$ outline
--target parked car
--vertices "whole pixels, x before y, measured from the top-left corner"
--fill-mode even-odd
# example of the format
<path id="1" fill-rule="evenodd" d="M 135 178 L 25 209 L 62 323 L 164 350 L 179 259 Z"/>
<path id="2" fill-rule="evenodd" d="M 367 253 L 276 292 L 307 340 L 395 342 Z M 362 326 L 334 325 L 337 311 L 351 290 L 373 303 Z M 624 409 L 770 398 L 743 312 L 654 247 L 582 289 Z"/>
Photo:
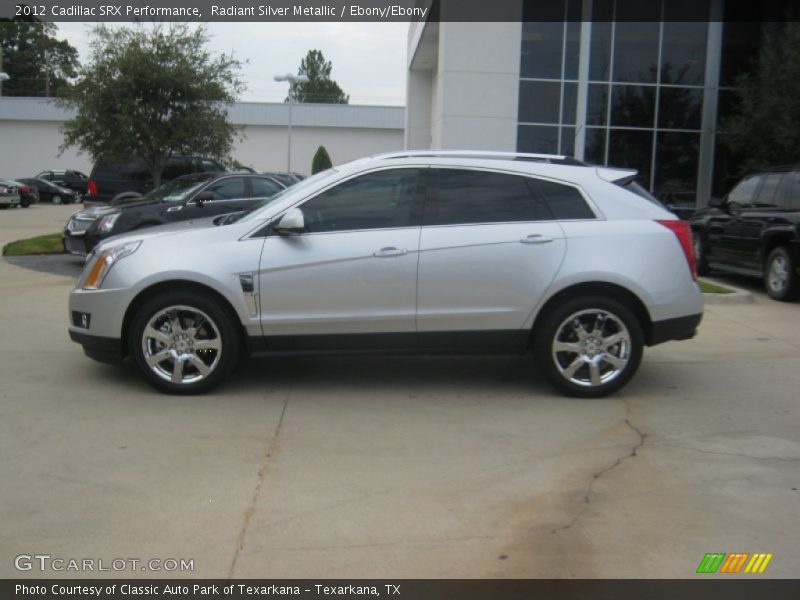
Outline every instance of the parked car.
<path id="1" fill-rule="evenodd" d="M 135 231 L 105 241 L 94 249 L 70 298 L 70 335 L 92 359 L 113 362 L 129 355 L 145 379 L 164 392 L 193 393 L 206 391 L 230 375 L 242 351 L 271 353 L 335 351 L 448 353 L 479 352 L 512 353 L 532 351 L 546 378 L 563 393 L 585 397 L 603 396 L 622 388 L 637 371 L 645 345 L 692 338 L 701 319 L 703 299 L 695 279 L 690 228 L 634 182 L 636 171 L 591 167 L 565 157 L 501 153 L 425 151 L 387 154 L 356 161 L 314 175 L 243 213 Z"/>
<path id="2" fill-rule="evenodd" d="M 18 183 L 14 181 L 0 179 L 0 208 L 16 207 L 20 204 L 21 200 L 18 187 Z"/>
<path id="3" fill-rule="evenodd" d="M 690 221 L 694 234 L 695 253 L 699 272 L 704 275 L 711 269 L 763 278 L 768 295 L 777 300 L 792 300 L 800 295 L 800 167 L 778 167 L 746 176 L 721 200 L 712 199 L 708 208 L 698 210 Z"/>
<path id="4" fill-rule="evenodd" d="M 13 180 L 6 180 L 10 183 L 17 186 L 18 192 L 20 196 L 20 206 L 27 208 L 39 202 L 39 194 L 37 188 L 26 184 L 22 182 Z"/>
<path id="5" fill-rule="evenodd" d="M 124 199 L 111 206 L 92 206 L 76 213 L 70 217 L 62 232 L 65 252 L 85 256 L 102 240 L 121 233 L 167 223 L 211 216 L 245 210 L 263 199 L 272 197 L 286 187 L 270 177 L 245 173 L 216 174 L 212 173 L 198 173 L 177 178 L 144 195 Z"/>
<path id="6" fill-rule="evenodd" d="M 77 203 L 81 201 L 81 196 L 78 192 L 69 188 L 63 187 L 41 179 L 35 178 L 21 178 L 16 180 L 35 189 L 36 188 L 40 201 L 50 202 L 53 204 L 64 204 Z"/>
<path id="7" fill-rule="evenodd" d="M 84 201 L 88 205 L 99 203 L 109 204 L 114 200 L 145 194 L 154 188 L 153 180 L 145 166 L 143 159 L 140 158 L 125 164 L 104 160 L 98 161 L 93 168 L 87 186 L 87 194 Z M 161 184 L 166 183 L 178 177 L 189 174 L 209 172 L 218 173 L 228 171 L 223 165 L 214 159 L 194 156 L 172 156 L 168 161 L 162 173 Z"/>
<path id="8" fill-rule="evenodd" d="M 71 189 L 77 192 L 82 196 L 86 194 L 87 191 L 88 177 L 80 171 L 67 169 L 69 170 L 49 170 L 38 173 L 35 177 L 49 182 L 59 186 Z"/>

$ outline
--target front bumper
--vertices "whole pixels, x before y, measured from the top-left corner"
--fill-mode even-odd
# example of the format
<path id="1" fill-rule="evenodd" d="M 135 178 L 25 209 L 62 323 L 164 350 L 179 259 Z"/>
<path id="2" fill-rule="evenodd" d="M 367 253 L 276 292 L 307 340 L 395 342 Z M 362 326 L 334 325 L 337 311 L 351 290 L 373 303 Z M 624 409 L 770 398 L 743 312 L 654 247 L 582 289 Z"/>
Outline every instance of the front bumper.
<path id="1" fill-rule="evenodd" d="M 110 338 L 95 336 L 70 329 L 69 333 L 71 340 L 82 345 L 85 355 L 90 358 L 101 363 L 112 364 L 119 364 L 123 361 L 124 355 L 121 338 Z"/>
<path id="2" fill-rule="evenodd" d="M 2 195 L 0 198 L 0 205 L 14 206 L 20 203 L 21 199 L 19 195 Z"/>

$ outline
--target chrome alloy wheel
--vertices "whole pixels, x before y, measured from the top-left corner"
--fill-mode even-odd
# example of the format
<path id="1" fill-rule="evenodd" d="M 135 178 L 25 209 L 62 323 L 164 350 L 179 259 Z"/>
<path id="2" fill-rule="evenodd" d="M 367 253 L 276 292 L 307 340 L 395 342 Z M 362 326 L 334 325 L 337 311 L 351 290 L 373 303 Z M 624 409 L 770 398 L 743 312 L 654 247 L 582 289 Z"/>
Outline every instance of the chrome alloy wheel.
<path id="1" fill-rule="evenodd" d="M 767 280 L 771 290 L 777 293 L 783 292 L 788 283 L 790 275 L 788 262 L 784 256 L 777 254 L 770 262 Z"/>
<path id="2" fill-rule="evenodd" d="M 559 371 L 564 378 L 576 385 L 587 387 L 596 387 L 609 383 L 618 377 L 625 369 L 631 356 L 631 336 L 625 324 L 614 314 L 602 309 L 588 309 L 574 313 L 561 323 L 553 340 L 551 351 L 553 359 Z"/>
<path id="3" fill-rule="evenodd" d="M 196 308 L 184 305 L 177 305 L 165 308 L 156 313 L 149 321 L 142 334 L 141 340 L 143 355 L 148 366 L 159 378 L 177 384 L 189 384 L 198 382 L 209 376 L 219 364 L 222 354 L 222 340 L 217 326 L 209 316 Z"/>

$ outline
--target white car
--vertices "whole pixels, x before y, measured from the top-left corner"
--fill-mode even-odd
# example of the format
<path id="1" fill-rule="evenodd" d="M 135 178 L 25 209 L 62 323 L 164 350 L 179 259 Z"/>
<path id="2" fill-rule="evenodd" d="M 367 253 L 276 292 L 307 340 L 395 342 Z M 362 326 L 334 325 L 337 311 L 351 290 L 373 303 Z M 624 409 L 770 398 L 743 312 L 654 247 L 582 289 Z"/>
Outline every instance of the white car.
<path id="1" fill-rule="evenodd" d="M 148 382 L 165 392 L 194 393 L 207 390 L 231 374 L 241 354 L 376 351 L 431 353 L 531 353 L 549 382 L 566 394 L 584 397 L 604 396 L 624 386 L 638 369 L 644 346 L 693 337 L 702 315 L 702 296 L 696 283 L 691 230 L 634 182 L 635 171 L 590 166 L 562 156 L 476 152 L 407 151 L 360 159 L 305 179 L 247 212 L 136 231 L 106 240 L 93 251 L 70 298 L 70 335 L 94 359 L 114 362 L 129 356 Z"/>

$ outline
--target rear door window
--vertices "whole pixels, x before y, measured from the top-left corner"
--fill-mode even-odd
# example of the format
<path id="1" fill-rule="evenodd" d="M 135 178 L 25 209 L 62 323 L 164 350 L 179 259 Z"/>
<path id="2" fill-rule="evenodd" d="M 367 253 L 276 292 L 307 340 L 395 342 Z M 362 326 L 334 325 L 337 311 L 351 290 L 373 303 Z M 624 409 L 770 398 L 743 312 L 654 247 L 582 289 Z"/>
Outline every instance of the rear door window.
<path id="1" fill-rule="evenodd" d="M 280 185 L 271 179 L 267 178 L 251 178 L 252 192 L 252 197 L 259 198 L 271 197 L 283 189 Z"/>
<path id="2" fill-rule="evenodd" d="M 764 176 L 762 184 L 758 192 L 755 204 L 761 207 L 773 207 L 777 205 L 777 193 L 784 177 L 784 173 L 774 173 Z"/>
<path id="3" fill-rule="evenodd" d="M 445 169 L 433 168 L 431 172 L 431 189 L 426 200 L 423 225 L 428 226 L 534 221 L 552 218 L 542 203 L 536 200 L 522 176 L 486 171 L 462 169 Z"/>
<path id="4" fill-rule="evenodd" d="M 754 175 L 746 178 L 734 187 L 728 195 L 728 205 L 735 205 L 739 207 L 748 206 L 754 204 L 755 195 L 762 178 L 760 175 Z"/>

